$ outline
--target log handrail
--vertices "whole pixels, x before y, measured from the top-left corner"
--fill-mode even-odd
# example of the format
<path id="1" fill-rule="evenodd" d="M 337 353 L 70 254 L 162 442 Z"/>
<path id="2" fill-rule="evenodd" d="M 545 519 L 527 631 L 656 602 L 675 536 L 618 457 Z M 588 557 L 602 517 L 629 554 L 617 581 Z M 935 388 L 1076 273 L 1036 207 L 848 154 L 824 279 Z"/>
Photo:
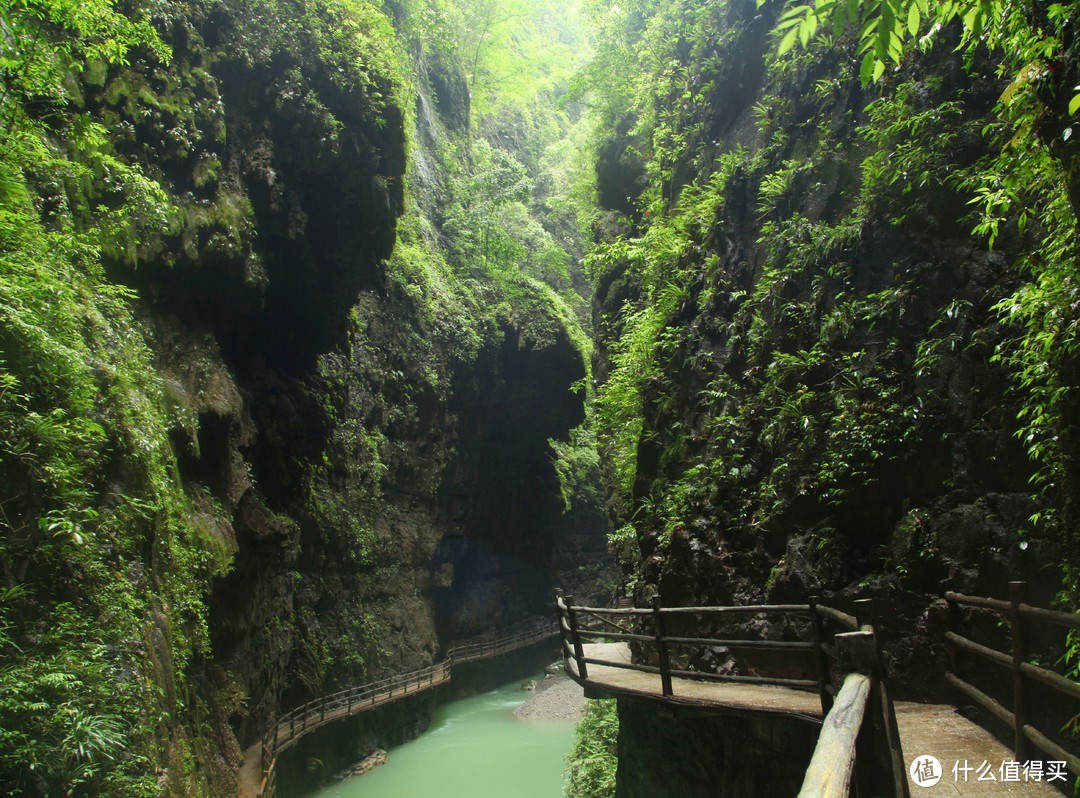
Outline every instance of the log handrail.
<path id="1" fill-rule="evenodd" d="M 1032 758 L 1032 746 L 1055 761 L 1063 761 L 1073 774 L 1080 774 L 1080 758 L 1060 747 L 1034 726 L 1031 710 L 1031 681 L 1038 681 L 1060 694 L 1072 698 L 1080 698 L 1080 684 L 1048 669 L 1029 662 L 1028 642 L 1030 621 L 1035 621 L 1066 626 L 1073 629 L 1080 629 L 1080 614 L 1060 612 L 1032 606 L 1025 602 L 1026 582 L 1012 581 L 1009 600 L 967 595 L 951 591 L 944 593 L 951 610 L 950 615 L 951 628 L 945 636 L 955 652 L 963 651 L 994 663 L 1009 670 L 1012 675 L 1012 709 L 1008 708 L 958 675 L 955 663 L 944 677 L 952 687 L 1013 729 L 1013 750 L 1017 760 L 1024 763 Z M 1011 653 L 1005 653 L 960 635 L 956 628 L 959 607 L 976 607 L 990 610 L 1007 616 L 1012 644 Z"/>
<path id="2" fill-rule="evenodd" d="M 559 626 L 553 622 L 546 622 L 498 639 L 460 642 L 448 648 L 444 659 L 425 668 L 344 689 L 307 702 L 280 716 L 264 735 L 261 745 L 261 779 L 256 798 L 274 798 L 276 791 L 276 767 L 278 755 L 292 746 L 304 735 L 328 723 L 442 684 L 451 679 L 453 666 L 478 661 L 520 649 L 559 635 Z"/>
<path id="3" fill-rule="evenodd" d="M 870 695 L 871 681 L 870 676 L 860 673 L 852 673 L 847 676 L 830 712 L 825 716 L 822 729 L 797 798 L 848 798 L 856 760 L 856 741 L 861 730 Z"/>
<path id="4" fill-rule="evenodd" d="M 896 798 L 909 798 L 903 755 L 896 729 L 894 709 L 883 681 L 876 634 L 871 624 L 861 624 L 861 630 L 837 635 L 836 644 L 844 679 L 833 705 L 823 720 L 822 729 L 797 798 L 849 798 L 854 783 L 858 795 L 890 795 Z M 869 609 L 864 603 L 859 610 L 865 612 Z"/>

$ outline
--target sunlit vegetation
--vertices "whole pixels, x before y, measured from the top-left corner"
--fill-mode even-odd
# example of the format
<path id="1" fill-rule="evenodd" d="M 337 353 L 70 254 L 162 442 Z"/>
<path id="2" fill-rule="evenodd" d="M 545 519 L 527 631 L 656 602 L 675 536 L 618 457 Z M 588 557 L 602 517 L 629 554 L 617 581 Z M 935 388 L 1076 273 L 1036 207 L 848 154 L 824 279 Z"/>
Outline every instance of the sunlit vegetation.
<path id="1" fill-rule="evenodd" d="M 567 770 L 564 794 L 569 798 L 611 798 L 615 793 L 615 778 L 618 761 L 616 756 L 619 725 L 616 701 L 612 699 L 587 701 L 583 716 L 576 726 L 574 744 L 567 758 L 569 765 Z"/>
<path id="2" fill-rule="evenodd" d="M 630 522 L 612 543 L 622 552 L 629 529 L 664 542 L 699 522 L 726 530 L 763 528 L 802 495 L 838 502 L 873 476 L 923 424 L 941 398 L 902 392 L 908 360 L 899 341 L 906 308 L 929 301 L 913 272 L 866 296 L 849 290 L 848 271 L 875 228 L 908 223 L 913 192 L 930 192 L 971 209 L 965 225 L 988 246 L 1024 240 L 1025 253 L 1015 260 L 1020 289 L 1002 293 L 995 310 L 1016 334 L 985 350 L 985 358 L 1009 366 L 1021 395 L 1020 434 L 1041 469 L 1036 481 L 1066 510 L 1072 501 L 1068 422 L 1075 313 L 1067 303 L 1076 261 L 1071 139 L 1075 89 L 1065 79 L 1074 20 L 1068 6 L 1051 3 L 1036 20 L 1018 3 L 927 3 L 763 4 L 755 18 L 722 5 L 632 3 L 590 8 L 598 33 L 597 53 L 578 87 L 603 121 L 601 130 L 626 131 L 621 143 L 639 162 L 646 180 L 635 203 L 637 217 L 625 238 L 599 246 L 589 258 L 599 274 L 635 282 L 642 295 L 607 321 L 612 369 L 597 398 L 600 438 L 615 487 L 618 513 Z M 687 325 L 713 308 L 722 309 L 731 326 L 706 333 L 721 346 L 742 352 L 740 385 L 721 370 L 696 397 L 682 395 L 672 380 L 704 333 Z M 758 131 L 729 149 L 708 128 L 718 125 L 710 110 L 719 101 L 730 114 L 750 101 L 732 89 L 733 49 L 760 45 L 766 71 L 754 105 Z M 975 95 L 949 95 L 936 75 L 916 72 L 914 49 L 939 63 L 957 44 L 975 81 L 994 68 L 1008 79 L 993 114 L 981 112 Z M 837 145 L 851 134 L 862 138 L 860 175 L 840 207 L 810 219 L 795 208 L 845 177 Z M 758 250 L 742 275 L 725 266 L 724 238 L 741 219 L 731 197 L 752 190 Z M 971 304 L 942 302 L 942 316 L 925 332 L 917 367 L 924 376 L 972 312 Z M 654 427 L 668 405 L 695 407 L 693 426 L 670 433 Z M 881 83 L 862 106 L 852 101 L 853 85 Z M 641 483 L 637 457 L 649 452 L 654 485 Z M 965 152 L 980 137 L 992 154 L 972 163 Z M 855 75 L 837 53 L 855 52 L 862 66 Z M 690 368 L 707 376 L 713 367 L 699 352 Z M 995 67 L 978 53 L 980 44 L 1001 56 Z"/>
<path id="3" fill-rule="evenodd" d="M 410 403 L 382 403 L 386 428 L 361 424 L 369 397 L 349 392 L 345 373 L 359 360 L 380 383 L 446 396 L 453 364 L 467 363 L 514 323 L 537 345 L 568 337 L 589 360 L 584 281 L 579 268 L 592 200 L 586 161 L 565 158 L 579 132 L 575 112 L 558 101 L 587 52 L 571 4 L 416 0 L 388 9 L 365 0 L 308 3 L 262 0 L 208 0 L 194 4 L 28 1 L 7 4 L 0 13 L 0 395 L 0 567 L 0 793 L 16 795 L 124 795 L 196 794 L 207 789 L 196 763 L 208 761 L 203 689 L 190 680 L 212 657 L 205 604 L 212 578 L 227 572 L 233 552 L 221 501 L 203 487 L 182 484 L 170 431 L 185 430 L 197 441 L 195 412 L 161 378 L 139 314 L 140 294 L 115 280 L 154 265 L 198 271 L 240 261 L 248 285 L 258 288 L 268 279 L 256 250 L 255 210 L 224 165 L 230 140 L 214 70 L 221 63 L 258 70 L 271 61 L 290 64 L 276 102 L 321 137 L 312 157 L 328 157 L 353 144 L 326 97 L 347 94 L 350 111 L 383 126 L 390 110 L 412 115 L 417 93 L 432 97 L 423 68 L 433 58 L 464 74 L 472 94 L 471 127 L 412 142 L 412 163 L 434 162 L 435 177 L 413 170 L 396 248 L 387 267 L 388 282 L 415 311 L 407 364 L 371 346 L 362 312 L 354 314 L 348 354 L 328 353 L 317 366 L 328 413 L 339 418 L 320 463 L 311 468 L 309 513 L 315 522 L 348 535 L 355 569 L 369 567 L 377 544 L 370 520 L 380 513 L 383 476 L 394 453 L 385 429 L 417 413 Z M 386 654 L 368 644 L 380 634 L 362 613 L 354 631 L 330 641 L 314 638 L 315 618 L 300 618 L 300 678 L 312 690 L 323 690 L 333 668 L 357 671 L 378 666 Z M 567 484 L 596 462 L 560 441 Z M 210 17 L 224 38 L 209 44 L 200 33 Z"/>

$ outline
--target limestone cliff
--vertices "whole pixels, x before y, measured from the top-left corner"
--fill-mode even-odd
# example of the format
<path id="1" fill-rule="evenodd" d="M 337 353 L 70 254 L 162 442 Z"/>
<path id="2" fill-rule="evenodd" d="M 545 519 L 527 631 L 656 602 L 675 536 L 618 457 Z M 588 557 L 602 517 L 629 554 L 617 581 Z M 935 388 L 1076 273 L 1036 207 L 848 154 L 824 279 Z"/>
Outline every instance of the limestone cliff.
<path id="1" fill-rule="evenodd" d="M 16 292 L 35 272 L 20 265 L 4 288 L 5 393 L 3 471 L 20 496 L 3 521 L 4 595 L 14 602 L 0 617 L 0 647 L 43 665 L 0 705 L 4 725 L 53 738 L 58 752 L 83 728 L 104 730 L 75 782 L 62 764 L 33 764 L 47 749 L 0 744 L 0 789 L 33 796 L 74 785 L 97 794 L 231 795 L 242 749 L 259 739 L 280 711 L 331 690 L 431 664 L 453 639 L 502 629 L 547 612 L 553 587 L 604 554 L 605 519 L 594 504 L 566 512 L 549 440 L 564 440 L 584 418 L 583 396 L 570 388 L 586 376 L 586 361 L 554 297 L 454 275 L 436 234 L 443 195 L 439 145 L 469 136 L 468 92 L 453 59 L 406 52 L 396 21 L 374 3 L 214 1 L 148 4 L 130 12 L 153 23 L 164 45 L 132 50 L 129 61 L 80 63 L 68 82 L 73 124 L 99 125 L 106 165 L 65 174 L 86 152 L 64 149 L 62 130 L 40 129 L 62 164 L 24 189 L 28 219 L 87 227 L 135 188 L 131 226 L 110 232 L 101 248 L 102 272 L 85 248 L 70 261 L 86 315 L 56 333 L 87 340 L 84 360 L 56 351 L 79 371 L 86 412 L 85 489 L 65 488 L 63 511 L 84 519 L 47 552 L 18 530 L 39 525 L 51 483 L 15 448 L 40 445 L 18 441 L 38 372 Z M 68 703 L 100 726 L 79 727 L 28 700 L 58 678 L 70 685 Z M 66 418 L 66 399 L 40 394 L 40 411 Z M 37 631 L 64 615 L 78 620 L 45 641 Z M 124 530 L 122 543 L 103 543 L 106 516 Z M 26 257 L 5 226 L 2 254 Z M 108 656 L 73 661 L 70 651 L 99 651 Z"/>
<path id="2" fill-rule="evenodd" d="M 600 162 L 601 197 L 620 198 L 634 187 L 639 199 L 627 239 L 606 246 L 594 311 L 608 357 L 600 406 L 608 418 L 607 449 L 615 482 L 619 537 L 640 600 L 657 591 L 669 605 L 804 601 L 817 594 L 841 603 L 860 597 L 879 597 L 896 681 L 917 694 L 926 689 L 925 673 L 941 667 L 940 651 L 930 642 L 928 609 L 945 588 L 1000 596 L 1009 578 L 1030 579 L 1046 604 L 1056 590 L 1042 570 L 1062 559 L 1054 528 L 1028 522 L 1043 510 L 1029 483 L 1034 468 L 1017 437 L 1018 397 L 995 353 L 1009 336 L 994 305 L 1016 289 L 1015 239 L 992 251 L 973 236 L 963 177 L 989 146 L 981 134 L 1002 87 L 986 62 L 965 67 L 944 41 L 921 58 L 910 57 L 883 84 L 863 87 L 850 67 L 849 42 L 777 59 L 771 33 L 779 9 L 734 1 L 708 11 L 709 24 L 658 13 L 641 36 L 675 26 L 666 53 L 684 68 L 656 71 L 649 98 L 617 126 Z"/>

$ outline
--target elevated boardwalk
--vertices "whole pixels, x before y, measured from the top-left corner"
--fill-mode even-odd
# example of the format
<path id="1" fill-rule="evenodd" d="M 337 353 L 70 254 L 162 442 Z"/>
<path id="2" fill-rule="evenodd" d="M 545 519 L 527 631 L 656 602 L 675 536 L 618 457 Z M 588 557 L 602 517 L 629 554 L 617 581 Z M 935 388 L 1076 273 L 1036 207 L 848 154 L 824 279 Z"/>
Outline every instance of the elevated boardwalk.
<path id="1" fill-rule="evenodd" d="M 1022 782 L 1023 770 L 1019 771 L 1020 782 L 980 781 L 975 769 L 967 774 L 969 781 L 954 783 L 951 768 L 956 761 L 977 769 L 985 761 L 992 763 L 994 775 L 1000 779 L 999 764 L 1014 759 L 1013 753 L 987 731 L 959 714 L 954 706 L 948 705 L 896 702 L 896 717 L 908 766 L 914 758 L 929 754 L 945 764 L 944 778 L 933 787 L 918 787 L 907 774 L 909 791 L 916 796 L 977 796 L 981 798 L 1061 798 L 1062 793 L 1046 782 Z M 594 696 L 648 699 L 686 708 L 707 708 L 713 711 L 747 715 L 778 715 L 818 725 L 822 722 L 822 710 L 818 695 L 807 690 L 770 685 L 700 681 L 681 677 L 672 678 L 673 696 L 664 696 L 660 675 L 600 665 L 589 666 L 587 680 L 581 681 L 573 659 L 566 662 L 567 673 Z M 590 658 L 631 663 L 629 644 L 625 643 L 595 643 L 584 645 L 585 655 Z"/>
<path id="2" fill-rule="evenodd" d="M 821 703 L 817 694 L 809 691 L 774 685 L 762 685 L 728 682 L 708 682 L 680 677 L 672 678 L 673 696 L 663 696 L 661 676 L 633 670 L 593 664 L 588 667 L 588 680 L 581 680 L 575 660 L 569 658 L 566 662 L 566 672 L 587 690 L 587 694 L 646 698 L 689 708 L 706 707 L 716 710 L 728 709 L 743 714 L 785 715 L 820 725 L 822 715 Z M 591 659 L 631 663 L 630 649 L 628 643 L 593 643 L 584 645 L 585 655 Z"/>
<path id="3" fill-rule="evenodd" d="M 261 741 L 247 748 L 238 776 L 239 798 L 273 798 L 276 794 L 277 759 L 280 754 L 297 743 L 303 736 L 331 723 L 429 690 L 452 681 L 453 667 L 489 659 L 522 649 L 559 635 L 558 625 L 545 622 L 525 631 L 493 640 L 479 640 L 463 643 L 450 648 L 445 659 L 420 670 L 343 690 L 314 700 L 294 709 L 280 718 Z"/>
<path id="4" fill-rule="evenodd" d="M 1080 769 L 1080 758 L 1059 747 L 1031 724 L 1028 680 L 1036 680 L 1073 699 L 1080 698 L 1080 684 L 1026 661 L 1024 618 L 1080 629 L 1080 616 L 1029 607 L 1015 587 L 1012 602 L 951 594 L 946 597 L 955 607 L 972 606 L 1011 613 L 1014 648 L 1011 658 L 950 631 L 946 639 L 955 647 L 1014 670 L 1014 710 L 1008 710 L 951 672 L 946 680 L 962 695 L 1016 728 L 1017 744 L 1011 749 L 951 705 L 892 702 L 883 682 L 870 605 L 858 602 L 860 618 L 818 604 L 746 607 L 662 608 L 658 599 L 651 609 L 575 607 L 569 597 L 557 596 L 566 672 L 584 688 L 587 697 L 624 697 L 654 701 L 679 709 L 722 714 L 782 716 L 823 728 L 799 798 L 847 797 L 857 781 L 872 795 L 917 796 L 1012 796 L 1028 798 L 1057 798 L 1069 792 Z M 713 647 L 769 650 L 774 662 L 789 658 L 784 676 L 731 676 L 693 671 L 672 649 L 683 652 Z M 711 630 L 739 628 L 730 621 L 737 615 L 771 615 L 799 619 L 787 628 L 806 628 L 810 640 L 716 639 Z M 816 662 L 817 680 L 790 678 L 799 658 Z M 652 654 L 647 665 L 631 656 L 631 643 Z M 827 622 L 847 631 L 829 635 Z M 671 623 L 679 624 L 678 636 L 667 632 Z M 925 783 L 928 770 L 938 777 L 935 783 Z"/>

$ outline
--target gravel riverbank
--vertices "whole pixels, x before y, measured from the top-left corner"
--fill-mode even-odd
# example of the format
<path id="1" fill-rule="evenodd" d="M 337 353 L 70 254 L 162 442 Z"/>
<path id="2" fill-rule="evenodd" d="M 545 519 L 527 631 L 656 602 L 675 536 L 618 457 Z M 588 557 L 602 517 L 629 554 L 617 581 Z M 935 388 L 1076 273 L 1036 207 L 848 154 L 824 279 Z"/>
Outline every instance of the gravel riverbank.
<path id="1" fill-rule="evenodd" d="M 516 708 L 514 712 L 515 717 L 525 720 L 576 720 L 581 717 L 585 700 L 582 688 L 564 674 L 546 678 L 537 683 L 535 694 L 528 700 Z"/>

